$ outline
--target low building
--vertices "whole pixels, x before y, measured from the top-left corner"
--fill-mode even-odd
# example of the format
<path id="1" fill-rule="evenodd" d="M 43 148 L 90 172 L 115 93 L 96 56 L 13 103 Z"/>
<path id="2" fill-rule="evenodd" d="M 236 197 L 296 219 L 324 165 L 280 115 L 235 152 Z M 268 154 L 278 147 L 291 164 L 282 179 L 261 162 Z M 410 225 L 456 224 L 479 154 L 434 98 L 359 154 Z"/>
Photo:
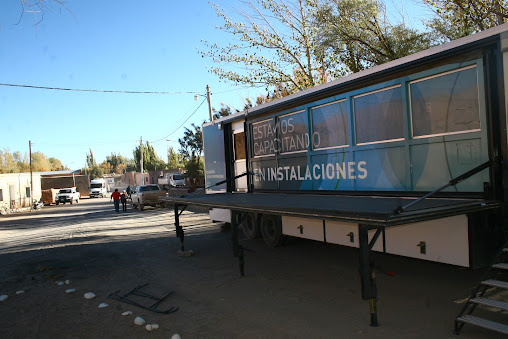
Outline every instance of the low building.
<path id="1" fill-rule="evenodd" d="M 52 189 L 58 189 L 63 188 L 76 187 L 77 191 L 80 192 L 81 197 L 88 197 L 90 193 L 90 179 L 88 174 L 79 174 L 79 171 L 72 172 L 68 173 L 63 173 L 60 171 L 55 171 L 53 172 L 41 172 L 41 186 L 43 190 Z"/>
<path id="2" fill-rule="evenodd" d="M 33 201 L 39 201 L 42 195 L 41 184 L 41 176 L 38 172 L 31 175 L 28 171 L 27 173 L 14 173 L 0 174 L 0 206 L 13 209 L 26 207 L 30 207 Z M 30 185 L 32 181 L 34 185 Z"/>

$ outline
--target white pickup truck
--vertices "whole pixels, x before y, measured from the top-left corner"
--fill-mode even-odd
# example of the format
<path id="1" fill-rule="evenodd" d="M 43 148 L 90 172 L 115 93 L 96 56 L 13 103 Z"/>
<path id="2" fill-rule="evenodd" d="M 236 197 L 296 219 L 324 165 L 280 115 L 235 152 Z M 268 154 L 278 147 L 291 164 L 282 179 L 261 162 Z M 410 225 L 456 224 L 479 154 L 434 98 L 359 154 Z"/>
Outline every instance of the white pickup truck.
<path id="1" fill-rule="evenodd" d="M 139 210 L 143 210 L 145 206 L 151 206 L 155 207 L 158 205 L 164 206 L 166 204 L 163 202 L 159 202 L 158 197 L 161 196 L 165 196 L 165 192 L 160 190 L 159 186 L 154 184 L 149 185 L 145 185 L 137 186 L 135 190 L 131 195 L 132 209 L 139 208 Z"/>
<path id="2" fill-rule="evenodd" d="M 60 189 L 56 196 L 55 197 L 55 202 L 57 206 L 60 203 L 66 204 L 64 203 L 68 202 L 72 205 L 74 201 L 79 204 L 80 193 L 76 191 L 76 190 L 75 186 L 71 188 L 66 188 Z"/>

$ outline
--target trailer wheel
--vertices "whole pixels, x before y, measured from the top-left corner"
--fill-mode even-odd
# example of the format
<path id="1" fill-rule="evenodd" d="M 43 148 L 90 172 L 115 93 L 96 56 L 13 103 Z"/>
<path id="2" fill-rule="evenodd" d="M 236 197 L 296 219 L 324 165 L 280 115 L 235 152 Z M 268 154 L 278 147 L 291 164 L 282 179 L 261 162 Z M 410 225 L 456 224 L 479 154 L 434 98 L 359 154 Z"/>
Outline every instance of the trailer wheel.
<path id="1" fill-rule="evenodd" d="M 261 218 L 261 233 L 266 244 L 270 246 L 275 247 L 282 245 L 287 238 L 286 236 L 282 234 L 282 225 L 280 216 L 270 215 L 263 215 Z"/>
<path id="2" fill-rule="evenodd" d="M 247 239 L 251 240 L 259 237 L 260 235 L 260 229 L 258 221 L 258 215 L 254 213 L 246 213 L 244 217 L 244 219 L 241 225 L 242 231 Z"/>

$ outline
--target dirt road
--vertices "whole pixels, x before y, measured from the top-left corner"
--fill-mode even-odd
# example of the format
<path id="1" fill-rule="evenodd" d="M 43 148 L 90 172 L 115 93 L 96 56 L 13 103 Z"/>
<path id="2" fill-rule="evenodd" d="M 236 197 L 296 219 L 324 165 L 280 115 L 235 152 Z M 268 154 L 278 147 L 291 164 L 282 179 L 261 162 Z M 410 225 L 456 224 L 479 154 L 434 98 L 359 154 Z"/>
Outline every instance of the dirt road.
<path id="1" fill-rule="evenodd" d="M 186 247 L 197 252 L 194 257 L 180 257 L 175 254 L 180 244 L 174 233 L 172 209 L 152 209 L 116 214 L 109 199 L 80 200 L 80 204 L 45 207 L 41 211 L 0 217 L 0 294 L 7 294 L 10 298 L 0 303 L 0 338 L 169 338 L 176 332 L 183 338 L 401 338 L 457 338 L 452 333 L 454 318 L 461 306 L 460 302 L 479 281 L 482 272 L 473 272 L 455 267 L 377 254 L 380 328 L 369 327 L 368 303 L 361 300 L 357 250 L 303 240 L 293 239 L 282 248 L 267 248 L 261 240 L 243 241 L 242 245 L 251 250 L 246 255 L 246 277 L 239 278 L 238 263 L 232 256 L 231 234 L 220 230 L 220 225 L 211 223 L 204 213 L 184 212 L 181 220 L 186 232 Z M 159 297 L 174 289 L 175 293 L 160 305 L 161 309 L 178 306 L 180 310 L 171 314 L 159 314 L 108 298 L 109 294 L 117 290 L 127 292 L 136 286 L 148 282 L 147 291 Z M 461 338 L 497 338 L 492 333 L 466 326 Z M 149 323 L 157 323 L 161 328 L 151 333 L 132 322 L 139 315 Z M 86 300 L 82 295 L 90 291 L 96 294 L 96 299 Z M 71 284 L 60 286 L 55 282 L 69 280 Z M 109 307 L 99 309 L 98 304 L 109 303 Z M 127 310 L 133 311 L 133 315 L 121 316 Z M 77 289 L 74 293 L 64 293 L 69 288 Z"/>

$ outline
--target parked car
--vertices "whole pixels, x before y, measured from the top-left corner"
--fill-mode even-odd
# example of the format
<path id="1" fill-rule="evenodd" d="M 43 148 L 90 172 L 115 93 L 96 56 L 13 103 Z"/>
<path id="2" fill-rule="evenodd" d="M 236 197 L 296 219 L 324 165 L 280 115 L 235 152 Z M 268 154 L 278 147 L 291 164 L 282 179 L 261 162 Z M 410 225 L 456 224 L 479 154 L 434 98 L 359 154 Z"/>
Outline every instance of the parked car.
<path id="1" fill-rule="evenodd" d="M 159 186 L 154 184 L 149 185 L 143 185 L 137 186 L 133 193 L 131 194 L 132 208 L 139 208 L 139 210 L 143 210 L 145 206 L 151 206 L 155 207 L 158 205 L 165 206 L 165 203 L 158 200 L 159 196 L 165 196 L 165 192 L 160 190 Z"/>
<path id="2" fill-rule="evenodd" d="M 74 201 L 79 204 L 80 193 L 76 191 L 76 190 L 75 186 L 71 188 L 66 188 L 60 189 L 58 193 L 55 197 L 55 202 L 57 206 L 60 203 L 66 204 L 64 203 L 68 202 L 72 205 Z"/>

